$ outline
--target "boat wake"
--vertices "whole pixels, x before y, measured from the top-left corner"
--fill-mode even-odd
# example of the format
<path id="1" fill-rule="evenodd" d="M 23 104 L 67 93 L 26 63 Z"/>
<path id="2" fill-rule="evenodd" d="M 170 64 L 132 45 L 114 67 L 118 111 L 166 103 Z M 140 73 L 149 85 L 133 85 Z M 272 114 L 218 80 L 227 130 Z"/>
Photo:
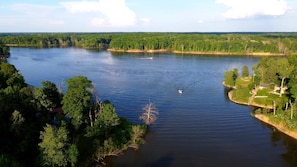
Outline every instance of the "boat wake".
<path id="1" fill-rule="evenodd" d="M 138 58 L 141 59 L 145 59 L 152 60 L 154 58 L 152 57 L 144 57 L 142 58 Z"/>

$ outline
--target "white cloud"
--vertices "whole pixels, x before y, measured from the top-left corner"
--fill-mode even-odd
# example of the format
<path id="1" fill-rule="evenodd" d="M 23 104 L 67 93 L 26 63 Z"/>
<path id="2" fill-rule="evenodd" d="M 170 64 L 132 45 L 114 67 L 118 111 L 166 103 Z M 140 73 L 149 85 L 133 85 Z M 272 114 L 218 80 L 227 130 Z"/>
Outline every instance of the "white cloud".
<path id="1" fill-rule="evenodd" d="M 150 23 L 150 19 L 148 18 L 141 18 L 140 21 L 141 21 L 143 25 L 149 25 Z"/>
<path id="2" fill-rule="evenodd" d="M 85 13 L 90 12 L 97 16 L 98 17 L 92 19 L 91 24 L 94 25 L 98 26 L 102 24 L 103 22 L 108 24 L 104 25 L 107 26 L 112 26 L 119 27 L 130 26 L 135 25 L 136 21 L 136 17 L 135 13 L 131 9 L 127 7 L 125 0 L 99 0 L 95 1 L 79 1 L 61 2 L 60 5 L 61 5 L 69 11 L 73 13 Z M 104 15 L 101 18 L 100 15 Z"/>
<path id="3" fill-rule="evenodd" d="M 105 25 L 105 20 L 101 18 L 92 18 L 91 21 L 91 25 L 95 27 L 101 27 Z"/>
<path id="4" fill-rule="evenodd" d="M 52 25 L 63 25 L 64 23 L 64 21 L 62 20 L 49 20 L 48 23 Z"/>
<path id="5" fill-rule="evenodd" d="M 199 21 L 198 19 L 198 23 L 201 24 L 204 22 L 201 18 Z"/>
<path id="6" fill-rule="evenodd" d="M 287 0 L 216 0 L 216 3 L 223 4 L 227 6 L 230 9 L 222 15 L 226 18 L 237 19 L 248 18 L 258 16 L 279 16 L 283 15 L 287 12 L 288 8 L 286 1 Z"/>

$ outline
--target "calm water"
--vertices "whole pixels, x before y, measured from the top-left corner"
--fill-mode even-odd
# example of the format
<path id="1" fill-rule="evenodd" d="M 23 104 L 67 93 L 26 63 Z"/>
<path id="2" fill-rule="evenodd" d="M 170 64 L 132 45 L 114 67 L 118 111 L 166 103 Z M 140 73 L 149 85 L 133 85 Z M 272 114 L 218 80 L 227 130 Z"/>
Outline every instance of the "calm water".
<path id="1" fill-rule="evenodd" d="M 102 100 L 109 99 L 116 107 L 118 115 L 123 116 L 136 123 L 140 123 L 138 118 L 144 105 L 149 102 L 154 102 L 160 113 L 157 122 L 151 126 L 146 138 L 146 144 L 142 145 L 139 150 L 135 151 L 131 149 L 126 151 L 122 156 L 107 159 L 107 166 L 119 167 L 138 166 L 186 167 L 247 166 L 271 167 L 288 166 L 297 166 L 297 141 L 290 138 L 280 133 L 250 116 L 252 109 L 246 106 L 238 105 L 230 102 L 226 96 L 226 91 L 221 84 L 225 71 L 236 67 L 241 71 L 242 66 L 248 65 L 251 72 L 251 66 L 259 61 L 259 58 L 241 57 L 228 57 L 161 54 L 148 55 L 140 54 L 120 54 L 114 55 L 109 52 L 97 52 L 74 48 L 33 49 L 27 48 L 11 48 L 11 57 L 8 61 L 15 65 L 25 77 L 26 82 L 39 87 L 42 81 L 49 80 L 56 83 L 61 83 L 70 77 L 77 75 L 85 75 L 95 83 L 99 96 Z M 184 93 L 180 96 L 176 90 L 183 89 Z M 152 55 L 153 59 L 149 59 Z"/>

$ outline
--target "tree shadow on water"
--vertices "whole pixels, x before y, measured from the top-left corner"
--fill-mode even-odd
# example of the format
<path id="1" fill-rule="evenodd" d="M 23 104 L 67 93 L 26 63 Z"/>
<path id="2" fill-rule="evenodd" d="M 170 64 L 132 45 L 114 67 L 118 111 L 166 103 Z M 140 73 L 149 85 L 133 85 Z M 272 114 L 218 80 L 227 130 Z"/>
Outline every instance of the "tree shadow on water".
<path id="1" fill-rule="evenodd" d="M 146 163 L 145 167 L 170 167 L 172 165 L 173 159 L 174 161 L 173 155 L 174 154 L 170 153 L 168 154 L 167 154 L 161 157 L 155 161 L 147 164 Z"/>

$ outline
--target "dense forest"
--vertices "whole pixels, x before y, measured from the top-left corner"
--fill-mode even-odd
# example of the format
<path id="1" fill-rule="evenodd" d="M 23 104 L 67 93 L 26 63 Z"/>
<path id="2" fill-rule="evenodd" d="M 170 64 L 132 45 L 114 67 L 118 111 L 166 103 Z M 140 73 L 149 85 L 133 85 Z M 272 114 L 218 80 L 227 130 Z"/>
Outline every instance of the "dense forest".
<path id="1" fill-rule="evenodd" d="M 26 84 L 25 79 L 14 66 L 2 60 L 0 63 L 0 129 L 1 133 L 0 138 L 0 167 L 46 166 L 97 166 L 101 164 L 106 156 L 118 155 L 121 152 L 129 147 L 137 149 L 139 145 L 144 143 L 143 139 L 147 126 L 133 124 L 126 119 L 117 115 L 115 107 L 108 100 L 102 101 L 96 96 L 96 90 L 91 81 L 83 76 L 75 76 L 66 80 L 67 90 L 63 90 L 63 87 L 49 81 L 42 82 L 42 87 L 34 87 Z M 143 120 L 147 121 L 145 117 Z"/>
<path id="2" fill-rule="evenodd" d="M 0 60 L 3 59 L 4 59 L 8 58 L 10 54 L 9 49 L 9 47 L 4 44 L 6 43 L 3 43 L 0 39 Z"/>
<path id="3" fill-rule="evenodd" d="M 16 33 L 0 34 L 0 39 L 6 44 L 10 46 L 35 47 L 67 47 L 71 46 L 80 47 L 91 49 L 109 49 L 115 51 L 127 51 L 131 50 L 138 51 L 154 51 L 158 50 L 170 52 L 185 53 L 192 53 L 201 54 L 205 53 L 216 54 L 233 54 L 250 55 L 267 54 L 284 55 L 297 54 L 297 33 L 150 33 L 145 33 Z"/>
<path id="4" fill-rule="evenodd" d="M 252 69 L 254 73 L 250 74 L 247 66 L 244 66 L 241 70 L 241 77 L 239 73 L 239 69 L 235 68 L 226 72 L 224 77 L 225 79 L 224 84 L 234 88 L 232 91 L 232 100 L 237 102 L 243 104 L 251 105 L 261 107 L 255 112 L 258 113 L 267 114 L 270 118 L 272 120 L 278 123 L 281 122 L 290 130 L 297 128 L 297 56 L 289 56 L 284 58 L 268 57 L 262 58 L 258 63 L 254 65 Z"/>

